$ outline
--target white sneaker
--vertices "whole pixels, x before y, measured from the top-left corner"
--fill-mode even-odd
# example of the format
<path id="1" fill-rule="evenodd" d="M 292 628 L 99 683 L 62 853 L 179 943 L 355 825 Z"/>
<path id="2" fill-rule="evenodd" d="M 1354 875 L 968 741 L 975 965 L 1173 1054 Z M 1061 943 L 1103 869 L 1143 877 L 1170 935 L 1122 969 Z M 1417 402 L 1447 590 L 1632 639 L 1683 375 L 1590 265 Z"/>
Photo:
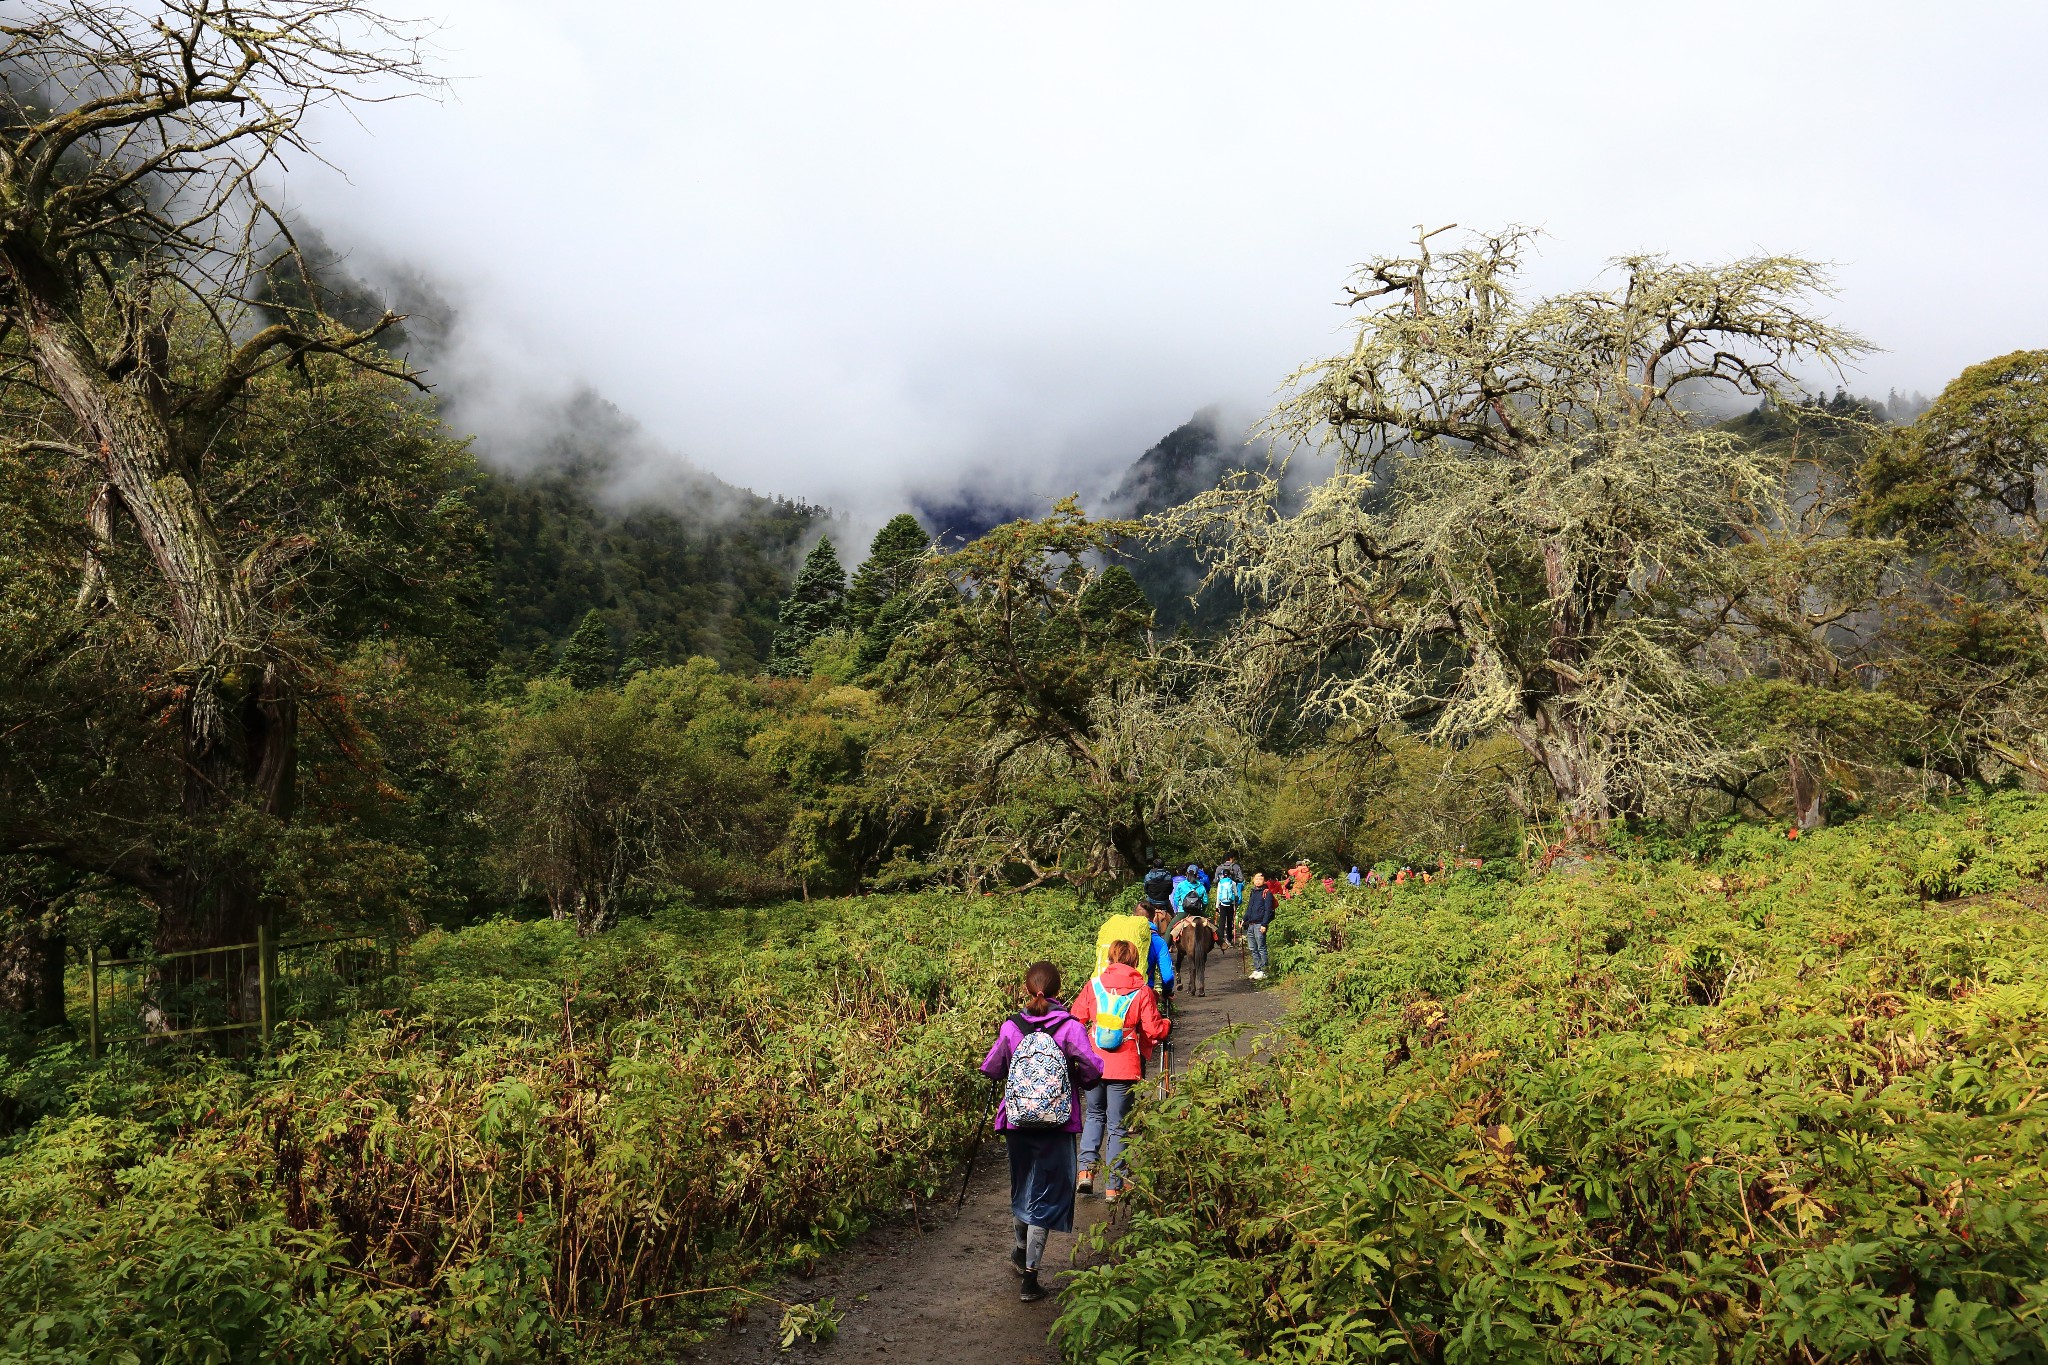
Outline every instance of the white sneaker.
<path id="1" fill-rule="evenodd" d="M 1265 972 L 1261 970 L 1255 970 L 1251 975 L 1251 979 L 1258 980 L 1264 980 L 1266 976 Z"/>

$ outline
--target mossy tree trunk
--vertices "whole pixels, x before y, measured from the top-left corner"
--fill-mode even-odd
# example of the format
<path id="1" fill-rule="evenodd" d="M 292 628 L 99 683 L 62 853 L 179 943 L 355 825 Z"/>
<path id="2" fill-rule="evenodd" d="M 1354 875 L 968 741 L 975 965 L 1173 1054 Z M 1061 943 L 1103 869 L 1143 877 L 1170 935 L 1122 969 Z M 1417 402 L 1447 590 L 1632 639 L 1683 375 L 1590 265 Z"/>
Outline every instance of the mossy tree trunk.
<path id="1" fill-rule="evenodd" d="M 247 858 L 223 846 L 230 813 L 242 809 L 281 819 L 292 813 L 297 747 L 298 698 L 287 674 L 266 652 L 257 620 L 269 574 L 294 548 L 282 545 L 242 566 L 231 563 L 209 518 L 193 464 L 180 452 L 164 407 L 162 377 L 146 358 L 112 366 L 97 353 L 76 295 L 55 271 L 39 269 L 32 250 L 6 253 L 37 369 L 68 411 L 158 572 L 174 619 L 176 656 L 168 683 L 180 733 L 182 780 L 179 813 L 213 841 L 164 870 L 150 889 L 162 909 L 157 945 L 163 952 L 250 941 L 261 913 Z"/>

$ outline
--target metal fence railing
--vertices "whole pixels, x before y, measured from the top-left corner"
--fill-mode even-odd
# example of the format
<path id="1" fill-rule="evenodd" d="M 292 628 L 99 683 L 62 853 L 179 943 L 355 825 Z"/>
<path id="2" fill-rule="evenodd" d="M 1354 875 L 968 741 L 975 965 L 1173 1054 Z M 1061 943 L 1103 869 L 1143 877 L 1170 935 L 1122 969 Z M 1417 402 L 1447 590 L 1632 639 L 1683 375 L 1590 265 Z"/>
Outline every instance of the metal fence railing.
<path id="1" fill-rule="evenodd" d="M 95 1057 L 111 1044 L 220 1035 L 256 1035 L 267 1048 L 276 1021 L 327 1019 L 350 1009 L 394 1005 L 401 987 L 397 944 L 370 934 L 342 934 L 279 941 L 262 925 L 254 941 L 199 949 L 116 958 L 103 956 L 100 945 L 89 948 L 84 969 L 89 1048 Z"/>

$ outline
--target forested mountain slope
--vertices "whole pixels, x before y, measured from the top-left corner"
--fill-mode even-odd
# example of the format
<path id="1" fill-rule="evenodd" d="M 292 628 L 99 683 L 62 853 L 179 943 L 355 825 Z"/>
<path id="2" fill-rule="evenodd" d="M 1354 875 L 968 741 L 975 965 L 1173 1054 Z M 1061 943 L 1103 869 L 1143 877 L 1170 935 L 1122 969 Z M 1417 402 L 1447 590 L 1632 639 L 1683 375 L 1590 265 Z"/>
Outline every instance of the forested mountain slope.
<path id="1" fill-rule="evenodd" d="M 452 434 L 469 436 L 482 473 L 473 503 L 489 530 L 498 642 L 505 662 L 520 672 L 544 672 L 588 611 L 597 610 L 620 652 L 655 666 L 700 655 L 749 672 L 766 660 L 778 602 L 824 509 L 734 487 L 660 445 L 635 419 L 587 384 L 554 401 L 521 396 L 516 419 L 507 420 L 502 394 L 467 377 L 463 314 L 431 281 L 406 268 L 386 265 L 374 282 L 362 278 L 346 254 L 311 227 L 299 233 L 323 306 L 353 327 L 371 327 L 389 309 L 406 319 L 381 339 L 434 386 L 434 411 Z M 275 267 L 265 287 L 266 320 L 282 321 L 311 300 L 306 285 Z"/>
<path id="2" fill-rule="evenodd" d="M 1226 436 L 1219 408 L 1202 409 L 1138 457 L 1125 472 L 1103 511 L 1113 516 L 1145 516 L 1185 502 L 1254 463 L 1254 451 L 1235 436 Z M 1162 547 L 1133 547 L 1126 562 L 1154 607 L 1159 628 L 1170 630 L 1188 626 L 1206 629 L 1218 628 L 1239 610 L 1241 602 L 1228 585 L 1214 585 L 1197 595 L 1204 571 L 1190 546 L 1176 544 Z"/>
<path id="3" fill-rule="evenodd" d="M 701 655 L 749 672 L 765 660 L 778 606 L 801 550 L 824 509 L 738 489 L 678 459 L 657 465 L 632 453 L 647 439 L 632 420 L 598 395 L 584 391 L 562 406 L 561 419 L 538 447 L 539 461 L 523 472 L 487 472 L 475 500 L 493 541 L 493 587 L 499 613 L 499 641 L 509 664 L 539 672 L 589 610 L 598 610 L 617 642 L 655 665 Z"/>

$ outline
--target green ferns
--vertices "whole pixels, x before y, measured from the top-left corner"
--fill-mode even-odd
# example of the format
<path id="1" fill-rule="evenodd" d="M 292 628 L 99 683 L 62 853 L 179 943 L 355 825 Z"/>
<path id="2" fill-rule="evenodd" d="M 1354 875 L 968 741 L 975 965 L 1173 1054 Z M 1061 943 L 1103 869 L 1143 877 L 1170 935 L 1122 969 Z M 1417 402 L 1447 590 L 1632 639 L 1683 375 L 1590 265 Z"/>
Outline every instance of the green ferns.
<path id="1" fill-rule="evenodd" d="M 47 1116 L 0 1142 L 0 1362 L 504 1361 L 659 1356 L 666 1339 L 747 1300 L 723 1289 L 813 1258 L 869 1222 L 950 1185 L 985 1091 L 974 1068 L 1028 961 L 1050 955 L 1081 971 L 1091 934 L 1068 900 L 926 896 L 713 914 L 677 910 L 580 942 L 569 924 L 499 922 L 420 940 L 410 1007 L 357 1019 L 343 1037 L 283 1034 L 275 1065 L 252 1074 L 220 1062 L 85 1064 L 67 1051 L 47 1052 L 0 1083 L 0 1114 L 41 1107 Z M 819 1315 L 795 1315 L 799 1330 L 824 1331 Z"/>
<path id="2" fill-rule="evenodd" d="M 1302 982 L 1292 1018 L 1298 1037 L 1265 1063 L 1210 1062 L 1142 1112 L 1136 1166 L 1144 1189 L 1108 1263 L 1085 1272 L 1067 1299 L 1061 1330 L 1071 1359 L 1095 1361 L 1996 1361 L 2048 1356 L 2048 1108 L 2048 945 L 2037 910 L 2048 857 L 2048 803 L 2007 796 L 1950 814 L 1844 827 L 1794 841 L 1758 828 L 1736 829 L 1707 864 L 1627 861 L 1518 886 L 1463 883 L 1297 900 L 1275 931 L 1279 961 Z"/>

